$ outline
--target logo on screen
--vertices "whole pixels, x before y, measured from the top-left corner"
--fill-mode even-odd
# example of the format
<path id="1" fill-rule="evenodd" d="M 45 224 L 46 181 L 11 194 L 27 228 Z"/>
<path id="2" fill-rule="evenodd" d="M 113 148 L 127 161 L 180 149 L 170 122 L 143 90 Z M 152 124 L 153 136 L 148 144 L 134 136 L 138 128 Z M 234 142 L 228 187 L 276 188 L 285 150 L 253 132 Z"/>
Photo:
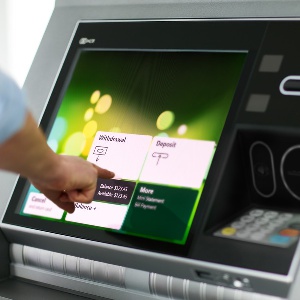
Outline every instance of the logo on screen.
<path id="1" fill-rule="evenodd" d="M 89 44 L 93 44 L 95 41 L 95 39 L 82 38 L 79 40 L 79 44 L 82 45 Z"/>

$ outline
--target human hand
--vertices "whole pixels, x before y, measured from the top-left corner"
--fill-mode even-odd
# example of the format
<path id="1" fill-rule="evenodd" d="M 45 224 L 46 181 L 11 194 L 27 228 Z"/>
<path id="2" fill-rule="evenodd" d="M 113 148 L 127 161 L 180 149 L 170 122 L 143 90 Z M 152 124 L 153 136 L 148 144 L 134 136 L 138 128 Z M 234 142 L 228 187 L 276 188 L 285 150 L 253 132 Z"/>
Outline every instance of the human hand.
<path id="1" fill-rule="evenodd" d="M 113 173 L 107 170 L 100 168 L 81 158 L 73 156 L 61 155 L 56 154 L 48 145 L 44 135 L 40 128 L 39 129 L 31 113 L 28 111 L 22 128 L 0 145 L 0 169 L 17 173 L 24 177 L 28 178 L 35 187 L 48 198 L 53 201 L 56 205 L 70 213 L 74 212 L 75 208 L 74 202 L 88 203 L 92 201 L 95 192 L 98 177 L 105 178 L 110 178 L 115 177 Z"/>
<path id="2" fill-rule="evenodd" d="M 56 159 L 54 164 L 51 168 L 51 170 L 46 170 L 40 174 L 39 178 L 28 178 L 34 186 L 49 199 L 53 201 L 56 205 L 69 213 L 73 213 L 75 209 L 75 202 L 86 203 L 90 203 L 93 199 L 96 188 L 97 180 L 98 177 L 105 178 L 110 178 L 114 177 L 114 173 L 105 169 L 103 169 L 79 157 L 63 155 L 56 155 Z"/>

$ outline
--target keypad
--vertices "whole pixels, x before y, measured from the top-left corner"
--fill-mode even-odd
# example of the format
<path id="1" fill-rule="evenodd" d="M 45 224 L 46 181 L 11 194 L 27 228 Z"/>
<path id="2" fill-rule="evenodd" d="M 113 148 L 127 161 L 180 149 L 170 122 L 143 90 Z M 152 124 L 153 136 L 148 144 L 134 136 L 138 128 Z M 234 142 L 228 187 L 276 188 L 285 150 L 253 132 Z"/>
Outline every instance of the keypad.
<path id="1" fill-rule="evenodd" d="M 288 247 L 297 241 L 300 235 L 300 214 L 291 213 L 265 209 L 259 209 L 252 209 L 235 219 L 218 230 L 213 234 L 216 236 L 238 240 L 281 247 Z"/>

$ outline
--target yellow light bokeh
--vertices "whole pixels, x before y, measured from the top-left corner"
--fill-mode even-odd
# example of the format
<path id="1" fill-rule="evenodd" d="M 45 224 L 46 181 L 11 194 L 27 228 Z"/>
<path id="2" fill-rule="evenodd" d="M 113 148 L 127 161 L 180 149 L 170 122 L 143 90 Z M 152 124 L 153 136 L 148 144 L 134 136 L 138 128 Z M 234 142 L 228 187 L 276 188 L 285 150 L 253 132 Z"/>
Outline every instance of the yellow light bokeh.
<path id="1" fill-rule="evenodd" d="M 85 125 L 83 129 L 83 133 L 87 139 L 92 137 L 96 134 L 98 125 L 96 121 L 92 120 L 90 121 Z"/>
<path id="2" fill-rule="evenodd" d="M 165 130 L 171 127 L 174 122 L 175 118 L 175 114 L 171 111 L 164 111 L 164 112 L 160 114 L 157 120 L 156 124 L 158 129 L 161 130 Z"/>
<path id="3" fill-rule="evenodd" d="M 102 96 L 97 103 L 95 108 L 95 112 L 97 112 L 99 114 L 103 114 L 107 112 L 110 108 L 112 103 L 112 97 L 108 94 L 106 94 Z"/>
<path id="4" fill-rule="evenodd" d="M 64 154 L 69 155 L 79 156 L 82 152 L 85 146 L 86 140 L 86 139 L 85 135 L 81 132 L 77 132 L 73 134 L 67 139 L 67 140 L 64 146 Z"/>
<path id="5" fill-rule="evenodd" d="M 92 108 L 88 108 L 90 109 L 87 109 L 84 115 L 84 119 L 86 122 L 92 119 L 92 118 L 94 114 L 94 109 Z"/>
<path id="6" fill-rule="evenodd" d="M 90 101 L 91 105 L 92 104 L 98 103 L 97 102 L 99 99 L 101 94 L 99 90 L 96 90 L 96 92 L 95 90 L 91 96 Z"/>
<path id="7" fill-rule="evenodd" d="M 89 152 L 92 146 L 92 145 L 94 138 L 92 137 L 93 138 L 88 138 L 86 141 L 84 149 L 83 149 L 81 154 L 86 157 L 89 155 Z"/>
<path id="8" fill-rule="evenodd" d="M 118 127 L 113 127 L 109 130 L 110 132 L 121 133 L 122 132 L 120 128 Z"/>

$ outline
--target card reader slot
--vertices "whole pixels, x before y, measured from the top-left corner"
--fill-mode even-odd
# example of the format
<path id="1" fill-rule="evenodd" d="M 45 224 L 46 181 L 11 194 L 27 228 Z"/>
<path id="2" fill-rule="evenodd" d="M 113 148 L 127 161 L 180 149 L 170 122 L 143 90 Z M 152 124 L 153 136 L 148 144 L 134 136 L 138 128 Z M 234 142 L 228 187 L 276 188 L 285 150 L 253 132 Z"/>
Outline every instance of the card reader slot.
<path id="1" fill-rule="evenodd" d="M 300 91 L 300 81 L 298 80 L 289 80 L 285 83 L 284 88 L 287 91 Z"/>
<path id="2" fill-rule="evenodd" d="M 284 78 L 281 82 L 280 87 L 280 92 L 284 95 L 300 96 L 300 76 L 296 75 L 292 75 L 294 76 L 288 76 Z"/>

